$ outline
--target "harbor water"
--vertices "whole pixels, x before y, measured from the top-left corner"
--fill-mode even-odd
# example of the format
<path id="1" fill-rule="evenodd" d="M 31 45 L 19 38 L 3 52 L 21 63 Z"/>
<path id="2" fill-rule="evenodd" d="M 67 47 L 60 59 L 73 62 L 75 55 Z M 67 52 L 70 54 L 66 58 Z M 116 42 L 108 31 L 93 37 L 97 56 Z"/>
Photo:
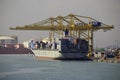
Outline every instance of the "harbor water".
<path id="1" fill-rule="evenodd" d="M 37 60 L 33 55 L 21 54 L 4 54 L 6 55 L 1 54 L 0 57 L 0 80 L 120 80 L 120 63 L 111 63 L 103 62 L 85 61 L 70 61 L 52 60 Z"/>

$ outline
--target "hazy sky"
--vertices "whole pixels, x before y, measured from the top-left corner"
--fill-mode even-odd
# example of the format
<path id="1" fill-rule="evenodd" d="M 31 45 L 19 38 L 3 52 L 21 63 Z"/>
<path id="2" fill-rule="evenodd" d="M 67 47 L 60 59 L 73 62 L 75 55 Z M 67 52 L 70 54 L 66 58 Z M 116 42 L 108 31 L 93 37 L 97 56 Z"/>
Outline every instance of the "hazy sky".
<path id="1" fill-rule="evenodd" d="M 9 27 L 13 27 L 20 26 L 37 22 L 48 18 L 53 16 L 54 17 L 60 15 L 64 16 L 70 13 L 73 13 L 79 15 L 85 16 L 89 16 L 94 18 L 100 21 L 110 25 L 114 25 L 115 29 L 110 31 L 105 32 L 101 31 L 98 31 L 94 33 L 94 42 L 96 47 L 96 41 L 98 47 L 104 47 L 108 45 L 115 45 L 115 40 L 120 46 L 120 0 L 0 0 L 0 35 L 17 35 L 19 40 L 19 42 L 24 42 L 22 41 L 28 40 L 32 38 L 44 37 L 48 35 L 44 33 L 46 32 L 40 31 L 17 31 L 9 30 Z"/>

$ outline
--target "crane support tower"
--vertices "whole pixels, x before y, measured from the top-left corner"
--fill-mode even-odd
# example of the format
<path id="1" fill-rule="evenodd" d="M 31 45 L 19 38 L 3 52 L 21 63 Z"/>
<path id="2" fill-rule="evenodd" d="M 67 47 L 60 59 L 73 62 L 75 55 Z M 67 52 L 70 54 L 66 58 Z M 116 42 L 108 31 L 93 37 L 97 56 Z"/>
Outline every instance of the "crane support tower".
<path id="1" fill-rule="evenodd" d="M 109 25 L 105 24 L 104 23 L 90 17 L 83 16 L 72 14 L 70 14 L 66 16 L 60 16 L 54 17 L 56 18 L 51 17 L 47 19 L 33 24 L 22 26 L 18 26 L 14 28 L 10 27 L 11 30 L 43 30 L 50 31 L 49 34 L 50 41 L 57 33 L 57 37 L 64 37 L 65 35 L 64 33 L 66 30 L 69 31 L 68 36 L 74 36 L 87 40 L 89 44 L 89 53 L 87 54 L 92 54 L 93 50 L 93 34 L 94 32 L 102 29 L 103 31 L 107 31 L 112 29 L 114 28 L 113 25 Z"/>

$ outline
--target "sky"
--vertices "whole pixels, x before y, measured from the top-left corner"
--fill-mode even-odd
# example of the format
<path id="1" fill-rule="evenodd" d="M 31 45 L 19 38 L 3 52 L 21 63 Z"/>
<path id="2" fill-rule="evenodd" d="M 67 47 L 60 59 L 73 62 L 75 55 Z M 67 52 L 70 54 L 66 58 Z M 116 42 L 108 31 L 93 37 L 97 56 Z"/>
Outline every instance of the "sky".
<path id="1" fill-rule="evenodd" d="M 116 44 L 120 46 L 120 0 L 0 0 L 0 35 L 14 35 L 18 36 L 19 43 L 21 43 L 24 41 L 35 38 L 42 37 L 46 37 L 49 35 L 45 33 L 47 32 L 41 31 L 21 31 L 9 30 L 9 27 L 13 27 L 26 25 L 41 21 L 46 19 L 50 17 L 55 17 L 59 15 L 65 16 L 71 13 L 83 16 L 88 16 L 96 19 L 100 21 L 109 25 L 114 25 L 114 29 L 106 32 L 103 32 L 102 30 L 95 32 L 94 33 L 94 47 L 104 47 L 113 45 L 117 45 Z"/>

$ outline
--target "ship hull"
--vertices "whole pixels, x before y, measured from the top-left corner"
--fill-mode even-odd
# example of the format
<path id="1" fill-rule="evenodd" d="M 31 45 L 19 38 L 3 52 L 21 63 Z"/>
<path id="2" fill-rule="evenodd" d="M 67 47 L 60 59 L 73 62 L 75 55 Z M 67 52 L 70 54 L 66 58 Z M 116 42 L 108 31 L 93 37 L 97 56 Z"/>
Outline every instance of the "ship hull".
<path id="1" fill-rule="evenodd" d="M 37 59 L 44 59 L 42 60 L 47 59 L 62 59 L 60 60 L 69 59 L 83 59 L 87 58 L 87 54 L 73 53 L 62 53 L 57 50 L 32 50 Z"/>

